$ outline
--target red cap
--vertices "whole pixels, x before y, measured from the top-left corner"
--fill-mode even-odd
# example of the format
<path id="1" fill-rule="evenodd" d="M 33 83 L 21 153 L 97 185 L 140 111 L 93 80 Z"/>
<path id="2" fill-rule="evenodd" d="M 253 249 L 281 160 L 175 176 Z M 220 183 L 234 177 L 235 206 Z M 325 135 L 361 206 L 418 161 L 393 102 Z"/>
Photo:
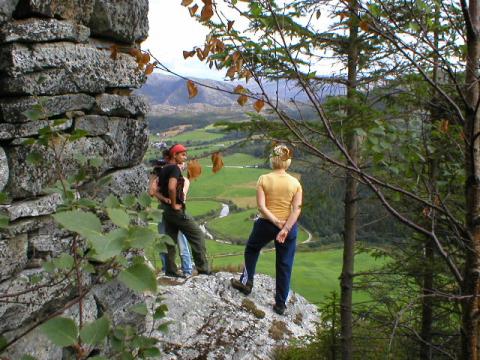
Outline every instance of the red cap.
<path id="1" fill-rule="evenodd" d="M 176 154 L 176 153 L 183 152 L 187 151 L 187 148 L 181 144 L 177 144 L 170 148 L 170 155 L 172 156 Z"/>

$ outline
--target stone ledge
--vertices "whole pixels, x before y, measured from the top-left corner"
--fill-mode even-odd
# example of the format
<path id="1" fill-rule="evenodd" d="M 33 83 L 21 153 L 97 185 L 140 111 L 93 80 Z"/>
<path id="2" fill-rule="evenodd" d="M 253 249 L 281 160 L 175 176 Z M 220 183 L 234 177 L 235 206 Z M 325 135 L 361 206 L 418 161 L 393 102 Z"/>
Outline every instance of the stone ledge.
<path id="1" fill-rule="evenodd" d="M 100 114 L 118 116 L 132 116 L 134 117 L 146 114 L 149 110 L 149 105 L 146 98 L 142 96 L 137 96 L 133 95 L 129 96 L 124 96 L 109 94 L 101 94 L 96 97 L 96 104 L 94 108 L 94 111 Z"/>
<path id="2" fill-rule="evenodd" d="M 16 202 L 9 205 L 0 205 L 0 212 L 5 214 L 9 217 L 10 221 L 14 221 L 21 218 L 52 214 L 56 212 L 57 206 L 63 203 L 63 200 L 61 195 L 57 193 L 52 194 L 31 200 Z"/>
<path id="3" fill-rule="evenodd" d="M 63 114 L 70 111 L 85 110 L 87 111 L 91 109 L 95 102 L 95 98 L 86 94 L 79 93 L 77 94 L 67 94 L 55 96 L 41 96 L 37 97 L 31 96 L 0 99 L 0 122 L 15 123 L 22 123 L 30 121 L 24 113 L 26 111 L 31 109 L 37 104 L 42 104 L 43 110 L 48 118 L 49 117 Z"/>
<path id="4" fill-rule="evenodd" d="M 66 119 L 64 123 L 62 124 L 55 125 L 55 120 L 40 120 L 26 123 L 18 124 L 0 123 L 0 140 L 4 140 L 13 139 L 21 137 L 27 137 L 31 136 L 38 135 L 40 129 L 50 126 L 52 129 L 57 131 L 69 129 L 73 123 L 71 119 Z"/>
<path id="5" fill-rule="evenodd" d="M 15 42 L 26 42 L 30 43 L 54 41 L 59 41 L 63 40 L 77 42 L 87 42 L 90 35 L 90 30 L 85 26 L 73 23 L 69 21 L 62 21 L 54 19 L 40 19 L 32 18 L 30 19 L 14 21 L 7 24 L 0 29 L 0 42 L 6 43 Z"/>

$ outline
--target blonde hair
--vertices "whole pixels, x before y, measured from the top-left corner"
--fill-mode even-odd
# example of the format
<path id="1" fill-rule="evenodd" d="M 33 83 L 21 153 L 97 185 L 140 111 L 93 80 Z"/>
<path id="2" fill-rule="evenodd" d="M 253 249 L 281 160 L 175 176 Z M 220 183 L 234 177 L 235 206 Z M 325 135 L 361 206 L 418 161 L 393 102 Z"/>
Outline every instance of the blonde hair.
<path id="1" fill-rule="evenodd" d="M 273 148 L 269 158 L 271 168 L 275 170 L 276 169 L 283 169 L 287 170 L 291 164 L 291 158 L 292 152 L 287 146 L 283 145 L 278 145 Z"/>

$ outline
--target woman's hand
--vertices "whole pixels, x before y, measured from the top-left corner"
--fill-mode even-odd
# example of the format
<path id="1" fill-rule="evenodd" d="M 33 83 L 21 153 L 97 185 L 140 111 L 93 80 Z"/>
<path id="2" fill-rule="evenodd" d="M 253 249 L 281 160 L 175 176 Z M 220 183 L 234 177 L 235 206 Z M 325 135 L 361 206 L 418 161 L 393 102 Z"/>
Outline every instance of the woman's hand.
<path id="1" fill-rule="evenodd" d="M 276 240 L 280 243 L 284 243 L 288 234 L 288 230 L 286 228 L 282 228 L 278 234 L 277 233 Z"/>

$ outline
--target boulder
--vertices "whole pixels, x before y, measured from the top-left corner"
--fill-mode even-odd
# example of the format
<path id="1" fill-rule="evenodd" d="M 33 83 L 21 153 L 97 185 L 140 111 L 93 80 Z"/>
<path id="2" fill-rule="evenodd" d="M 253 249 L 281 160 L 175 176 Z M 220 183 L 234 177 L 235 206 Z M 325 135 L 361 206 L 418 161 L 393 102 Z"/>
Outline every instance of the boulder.
<path id="1" fill-rule="evenodd" d="M 14 13 L 15 18 L 24 18 L 38 16 L 43 17 L 67 19 L 87 25 L 89 21 L 93 10 L 95 0 L 21 0 Z"/>
<path id="2" fill-rule="evenodd" d="M 301 296 L 291 293 L 284 317 L 273 312 L 275 280 L 268 276 L 257 274 L 255 278 L 255 284 L 252 294 L 247 297 L 231 287 L 229 278 L 239 276 L 228 273 L 218 273 L 213 276 L 195 276 L 183 282 L 172 283 L 169 279 L 170 286 L 162 286 L 160 295 L 168 308 L 167 317 L 162 321 L 172 321 L 167 332 L 155 332 L 154 336 L 160 339 L 162 359 L 271 359 L 273 350 L 279 346 L 286 345 L 293 339 L 315 333 L 319 315 L 317 307 L 309 303 Z M 147 324 L 148 329 L 153 324 Z"/>
<path id="3" fill-rule="evenodd" d="M 96 188 L 94 183 L 85 184 L 80 191 L 83 196 L 88 196 L 95 194 L 97 198 L 102 200 L 111 194 L 121 198 L 128 194 L 131 194 L 137 196 L 141 193 L 147 191 L 148 179 L 148 173 L 146 167 L 141 164 L 134 167 L 113 171 L 107 175 L 112 178 L 109 183 L 101 188 Z"/>
<path id="4" fill-rule="evenodd" d="M 93 36 L 103 37 L 127 43 L 132 43 L 145 40 L 148 35 L 148 0 L 138 0 L 134 1 L 126 0 L 96 0 L 94 10 L 90 19 L 89 26 Z"/>
<path id="5" fill-rule="evenodd" d="M 123 96 L 111 94 L 102 94 L 96 96 L 96 103 L 94 109 L 95 112 L 101 114 L 115 116 L 119 116 L 134 117 L 144 115 L 148 112 L 149 106 L 146 98 L 141 96 Z"/>
<path id="6" fill-rule="evenodd" d="M 44 19 L 30 18 L 30 19 L 14 21 L 8 23 L 0 29 L 0 43 L 19 42 L 32 43 L 54 41 L 60 41 L 87 42 L 90 34 L 90 31 L 88 27 L 74 23 L 70 21 L 63 21 L 55 19 Z"/>
<path id="7" fill-rule="evenodd" d="M 0 78 L 0 95 L 55 95 L 84 92 L 89 93 L 103 93 L 108 88 L 138 88 L 145 82 L 145 74 L 138 70 L 138 66 L 134 57 L 128 54 L 119 53 L 116 59 L 111 59 L 111 51 L 107 49 L 100 49 L 88 44 L 78 44 L 62 42 L 56 43 L 43 43 L 30 46 L 16 43 L 4 46 L 0 51 L 0 66 L 8 75 Z"/>
<path id="8" fill-rule="evenodd" d="M 88 136 L 98 136 L 107 134 L 109 130 L 108 121 L 109 123 L 109 118 L 105 116 L 95 115 L 85 115 L 87 116 L 82 116 L 75 118 L 75 126 L 74 124 L 75 129 L 86 131 L 88 134 Z"/>
<path id="9" fill-rule="evenodd" d="M 8 183 L 5 189 L 13 199 L 19 199 L 43 194 L 46 187 L 54 184 L 57 178 L 55 167 L 52 168 L 52 164 L 56 164 L 55 156 L 52 150 L 42 146 L 34 145 L 30 146 L 26 145 L 24 146 L 14 146 L 7 149 L 7 156 L 9 163 L 10 175 Z M 94 168 L 90 166 L 84 166 L 85 171 L 99 177 L 109 166 L 109 161 L 113 156 L 113 147 L 108 145 L 105 141 L 97 137 L 88 137 L 72 142 L 68 142 L 62 152 L 62 163 L 56 165 L 62 167 L 64 176 L 70 176 L 78 173 L 80 165 L 77 155 L 81 154 L 88 158 L 99 157 L 107 160 L 98 168 Z M 33 164 L 27 161 L 28 156 L 33 153 L 40 154 L 41 162 Z"/>
<path id="10" fill-rule="evenodd" d="M 138 120 L 127 118 L 120 118 L 112 117 L 109 122 L 109 133 L 103 138 L 113 146 L 113 155 L 110 160 L 111 167 L 122 168 L 133 165 L 140 164 L 148 147 L 148 131 L 146 121 L 142 118 L 136 119 Z"/>
<path id="11" fill-rule="evenodd" d="M 63 203 L 62 196 L 58 193 L 54 193 L 42 197 L 38 197 L 32 200 L 17 202 L 7 205 L 0 205 L 0 213 L 6 214 L 9 217 L 10 221 L 14 221 L 20 218 L 32 217 L 51 214 L 56 212 L 57 206 Z"/>
<path id="12" fill-rule="evenodd" d="M 8 182 L 9 174 L 9 169 L 8 162 L 5 151 L 1 146 L 0 149 L 0 192 L 2 192 Z"/>
<path id="13" fill-rule="evenodd" d="M 62 359 L 63 349 L 56 346 L 48 340 L 46 336 L 37 328 L 23 337 L 11 347 L 6 350 L 4 354 L 7 358 L 16 359 L 20 359 L 25 355 L 29 355 L 38 360 L 43 360 Z M 92 295 L 88 295 L 83 302 L 83 320 L 85 324 L 96 319 L 97 315 L 97 309 L 95 301 Z M 72 318 L 79 324 L 79 309 L 77 305 L 74 306 L 66 310 L 61 316 Z M 9 338 L 13 336 L 17 333 L 20 333 L 26 329 L 20 329 L 14 332 L 7 333 L 5 337 Z"/>
<path id="14" fill-rule="evenodd" d="M 13 276 L 23 268 L 27 262 L 27 253 L 28 241 L 27 234 L 22 234 L 9 239 L 4 239 L 0 240 L 0 262 L 2 265 L 0 268 L 0 281 L 2 281 Z"/>
<path id="15" fill-rule="evenodd" d="M 6 22 L 11 20 L 12 16 L 13 13 L 19 1 L 20 0 L 2 0 L 0 4 L 0 25 L 2 25 Z"/>
<path id="16" fill-rule="evenodd" d="M 134 292 L 121 283 L 117 279 L 103 284 L 95 286 L 92 291 L 98 306 L 108 315 L 112 322 L 113 327 L 114 326 L 125 324 L 130 324 L 137 327 L 138 330 L 144 330 L 145 326 L 144 317 L 132 311 L 131 308 L 135 305 L 144 302 L 144 297 Z"/>
<path id="17" fill-rule="evenodd" d="M 45 285 L 53 280 L 41 269 L 31 269 L 23 271 L 14 278 L 3 281 L 0 285 L 0 293 L 4 295 L 8 294 L 17 295 L 10 298 L 13 302 L 3 303 L 0 307 L 0 333 L 7 331 L 11 331 L 19 327 L 27 320 L 35 317 L 35 313 L 39 311 L 51 302 L 57 302 L 57 307 L 61 305 L 60 299 L 65 299 L 68 294 L 70 289 L 65 289 L 66 281 L 57 281 L 49 286 L 40 286 Z M 26 291 L 32 288 L 36 286 L 36 291 Z"/>
<path id="18" fill-rule="evenodd" d="M 63 123 L 56 124 L 56 121 L 52 120 L 38 120 L 36 121 L 18 124 L 4 123 L 0 123 L 0 140 L 6 140 L 13 139 L 21 137 L 27 137 L 37 135 L 39 134 L 39 130 L 46 127 L 51 127 L 54 131 L 66 130 L 72 126 L 72 119 L 65 119 Z"/>
<path id="19" fill-rule="evenodd" d="M 46 117 L 56 116 L 68 112 L 80 110 L 90 110 L 95 102 L 95 98 L 86 94 L 69 94 L 54 96 L 45 96 L 35 97 L 31 96 L 7 98 L 0 99 L 0 122 L 17 123 L 27 122 L 31 120 L 24 114 L 25 111 L 30 110 L 37 104 L 41 104 L 44 113 Z"/>

